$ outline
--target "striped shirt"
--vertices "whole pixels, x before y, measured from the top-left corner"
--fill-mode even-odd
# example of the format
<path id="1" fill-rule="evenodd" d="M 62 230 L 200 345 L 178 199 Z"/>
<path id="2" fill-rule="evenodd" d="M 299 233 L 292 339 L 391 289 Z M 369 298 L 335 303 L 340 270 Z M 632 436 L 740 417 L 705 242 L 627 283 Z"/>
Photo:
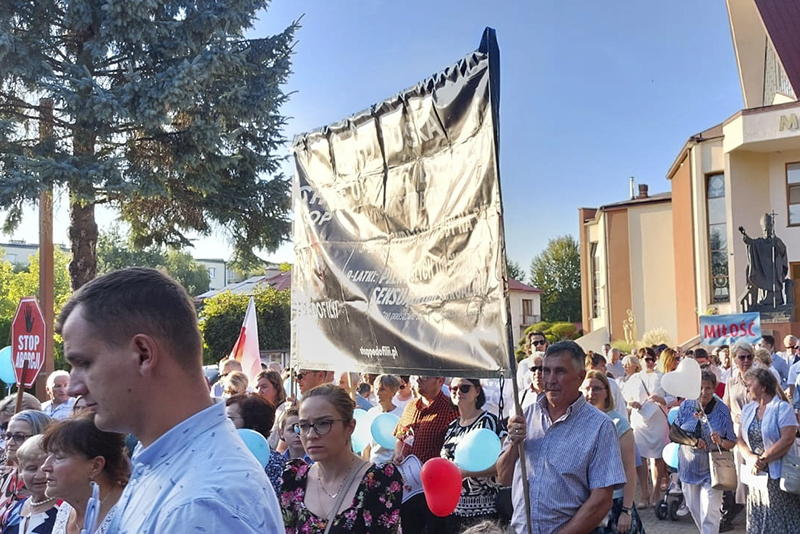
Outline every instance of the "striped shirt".
<path id="1" fill-rule="evenodd" d="M 569 407 L 565 415 L 553 422 L 548 413 L 546 396 L 542 395 L 536 403 L 526 408 L 524 412 L 527 424 L 527 437 L 524 443 L 531 505 L 531 517 L 534 534 L 550 534 L 564 527 L 586 501 L 593 490 L 625 484 L 626 478 L 621 457 L 616 428 L 609 417 L 588 403 L 582 395 Z M 515 467 L 512 488 L 512 496 L 514 507 L 512 526 L 518 534 L 528 534 L 526 521 L 521 469 L 518 461 Z"/>
<path id="2" fill-rule="evenodd" d="M 736 442 L 737 438 L 733 428 L 733 424 L 729 408 L 718 399 L 715 399 L 715 404 L 711 413 L 707 415 L 709 425 L 703 423 L 698 426 L 700 422 L 699 415 L 702 410 L 697 400 L 689 399 L 682 402 L 675 420 L 675 424 L 696 437 L 702 438 L 708 447 L 704 449 L 696 449 L 687 445 L 680 445 L 679 462 L 679 478 L 683 483 L 701 485 L 711 481 L 708 451 L 718 451 L 717 446 L 711 442 L 709 426 L 724 439 Z M 701 432 L 698 436 L 698 427 Z"/>

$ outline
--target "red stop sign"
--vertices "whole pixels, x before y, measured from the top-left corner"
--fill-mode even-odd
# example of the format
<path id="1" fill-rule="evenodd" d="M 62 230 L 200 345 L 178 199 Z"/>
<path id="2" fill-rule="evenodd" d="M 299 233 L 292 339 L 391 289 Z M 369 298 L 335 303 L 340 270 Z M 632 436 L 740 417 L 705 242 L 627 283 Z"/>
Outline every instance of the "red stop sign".
<path id="1" fill-rule="evenodd" d="M 12 360 L 15 370 L 17 384 L 23 383 L 26 388 L 32 387 L 39 372 L 44 365 L 45 355 L 45 339 L 46 331 L 44 317 L 35 297 L 25 297 L 20 300 L 11 327 L 12 339 Z M 29 362 L 24 378 L 22 375 L 25 361 Z"/>

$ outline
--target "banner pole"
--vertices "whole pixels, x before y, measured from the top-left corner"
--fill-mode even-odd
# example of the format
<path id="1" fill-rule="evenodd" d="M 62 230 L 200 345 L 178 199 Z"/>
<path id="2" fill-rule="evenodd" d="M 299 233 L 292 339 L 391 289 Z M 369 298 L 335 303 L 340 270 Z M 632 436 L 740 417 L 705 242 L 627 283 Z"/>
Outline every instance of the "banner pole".
<path id="1" fill-rule="evenodd" d="M 24 388 L 25 381 L 28 368 L 29 360 L 25 359 L 23 364 L 22 375 L 21 373 L 22 379 L 18 384 L 18 387 L 16 399 L 15 413 L 19 413 L 21 410 L 23 400 Z"/>

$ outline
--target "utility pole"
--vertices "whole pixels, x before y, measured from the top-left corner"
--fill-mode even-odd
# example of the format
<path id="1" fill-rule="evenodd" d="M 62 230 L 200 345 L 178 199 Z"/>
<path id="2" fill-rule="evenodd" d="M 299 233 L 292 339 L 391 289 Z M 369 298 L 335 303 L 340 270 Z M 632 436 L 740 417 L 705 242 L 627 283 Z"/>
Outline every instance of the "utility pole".
<path id="1" fill-rule="evenodd" d="M 41 192 L 39 202 L 39 300 L 45 320 L 45 344 L 43 372 L 39 374 L 34 389 L 34 394 L 41 400 L 47 400 L 45 384 L 47 376 L 54 371 L 54 271 L 53 230 L 53 207 L 52 186 Z M 45 142 L 53 136 L 53 99 L 44 98 L 39 101 L 40 124 L 39 129 L 39 138 L 41 142 Z"/>

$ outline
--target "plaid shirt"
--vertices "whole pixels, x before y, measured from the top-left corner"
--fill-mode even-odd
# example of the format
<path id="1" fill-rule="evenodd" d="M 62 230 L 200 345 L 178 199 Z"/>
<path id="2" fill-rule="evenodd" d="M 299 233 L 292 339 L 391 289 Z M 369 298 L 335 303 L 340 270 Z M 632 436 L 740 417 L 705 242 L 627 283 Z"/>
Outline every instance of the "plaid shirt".
<path id="1" fill-rule="evenodd" d="M 400 440 L 407 439 L 404 448 L 404 455 L 414 454 L 423 464 L 428 460 L 435 457 L 439 457 L 444 443 L 445 433 L 450 423 L 459 416 L 458 410 L 447 398 L 443 393 L 439 392 L 431 404 L 427 407 L 421 398 L 408 403 L 396 428 L 395 435 Z M 413 445 L 408 445 L 408 438 L 413 434 Z"/>

